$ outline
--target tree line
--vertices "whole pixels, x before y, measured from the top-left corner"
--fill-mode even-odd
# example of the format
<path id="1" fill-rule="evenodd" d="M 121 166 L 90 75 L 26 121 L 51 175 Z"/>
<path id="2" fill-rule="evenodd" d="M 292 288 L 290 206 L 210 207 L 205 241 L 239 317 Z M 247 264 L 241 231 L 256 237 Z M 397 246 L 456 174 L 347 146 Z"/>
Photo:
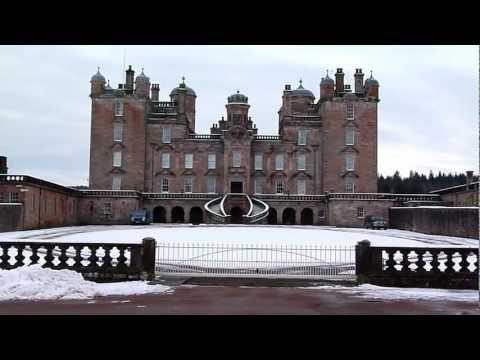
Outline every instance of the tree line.
<path id="1" fill-rule="evenodd" d="M 399 171 L 396 171 L 393 176 L 386 176 L 380 175 L 377 180 L 378 184 L 378 192 L 385 193 L 413 194 L 422 193 L 427 193 L 431 191 L 454 186 L 461 185 L 466 183 L 466 174 L 455 174 L 439 172 L 435 175 L 431 170 L 428 176 L 411 171 L 410 172 L 408 177 L 401 177 Z M 478 176 L 474 176 L 472 181 L 478 181 Z"/>

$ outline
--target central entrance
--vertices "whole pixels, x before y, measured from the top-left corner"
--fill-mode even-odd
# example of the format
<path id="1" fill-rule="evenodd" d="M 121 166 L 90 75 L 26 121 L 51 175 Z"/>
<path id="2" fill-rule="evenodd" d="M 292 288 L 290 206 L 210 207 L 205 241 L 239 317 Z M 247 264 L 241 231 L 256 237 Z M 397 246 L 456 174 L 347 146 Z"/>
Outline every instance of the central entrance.
<path id="1" fill-rule="evenodd" d="M 239 181 L 232 181 L 231 184 L 231 193 L 243 193 L 243 182 Z"/>
<path id="2" fill-rule="evenodd" d="M 233 207 L 231 210 L 230 214 L 231 218 L 230 219 L 231 223 L 235 224 L 239 224 L 243 223 L 243 218 L 244 212 L 241 207 Z"/>

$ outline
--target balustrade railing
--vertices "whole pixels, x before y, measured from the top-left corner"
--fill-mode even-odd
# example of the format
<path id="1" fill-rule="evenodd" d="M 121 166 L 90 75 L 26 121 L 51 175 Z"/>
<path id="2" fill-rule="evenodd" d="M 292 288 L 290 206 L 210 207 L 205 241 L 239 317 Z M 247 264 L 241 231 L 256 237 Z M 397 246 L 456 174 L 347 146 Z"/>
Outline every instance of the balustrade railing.
<path id="1" fill-rule="evenodd" d="M 211 193 L 141 193 L 142 198 L 145 199 L 203 199 L 201 200 L 208 199 L 212 199 L 219 196 L 217 195 L 219 194 Z"/>
<path id="2" fill-rule="evenodd" d="M 217 140 L 221 139 L 221 135 L 219 134 L 190 134 L 188 137 L 188 139 L 199 140 Z"/>
<path id="3" fill-rule="evenodd" d="M 460 248 L 448 247 L 371 247 L 369 241 L 361 241 L 356 248 L 356 272 L 360 280 L 378 285 L 424 287 L 455 288 L 478 288 L 478 248 L 458 247 Z"/>
<path id="4" fill-rule="evenodd" d="M 174 113 L 177 111 L 176 107 L 176 103 L 174 102 L 158 101 L 160 102 L 152 102 L 152 113 Z"/>
<path id="5" fill-rule="evenodd" d="M 148 278 L 152 278 L 153 273 L 154 255 L 155 243 L 154 239 L 144 239 L 142 244 L 101 243 L 21 242 L 0 242 L 0 269 L 8 270 L 27 265 L 39 264 L 43 267 L 59 270 L 68 269 L 82 273 L 85 278 L 95 280 L 126 280 Z"/>

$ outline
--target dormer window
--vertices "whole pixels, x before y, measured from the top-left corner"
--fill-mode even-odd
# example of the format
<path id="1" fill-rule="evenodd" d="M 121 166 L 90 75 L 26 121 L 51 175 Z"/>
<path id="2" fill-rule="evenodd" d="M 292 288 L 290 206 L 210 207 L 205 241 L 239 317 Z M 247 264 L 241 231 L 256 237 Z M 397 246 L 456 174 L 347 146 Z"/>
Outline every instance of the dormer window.
<path id="1" fill-rule="evenodd" d="M 119 100 L 115 102 L 115 116 L 123 116 L 124 114 L 124 102 Z"/>

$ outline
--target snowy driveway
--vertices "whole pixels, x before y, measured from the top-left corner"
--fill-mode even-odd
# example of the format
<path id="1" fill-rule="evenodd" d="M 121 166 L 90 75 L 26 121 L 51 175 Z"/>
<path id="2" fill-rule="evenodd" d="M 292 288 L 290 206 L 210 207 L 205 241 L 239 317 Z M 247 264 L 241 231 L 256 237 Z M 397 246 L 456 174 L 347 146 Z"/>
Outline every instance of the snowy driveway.
<path id="1" fill-rule="evenodd" d="M 250 245 L 254 244 L 289 245 L 312 245 L 353 246 L 359 241 L 367 239 L 375 246 L 388 246 L 421 247 L 437 246 L 452 247 L 478 247 L 478 240 L 473 239 L 434 235 L 430 235 L 414 232 L 393 229 L 385 230 L 372 230 L 352 228 L 339 228 L 323 226 L 304 226 L 244 225 L 200 225 L 196 226 L 185 224 L 154 224 L 143 226 L 118 225 L 108 226 L 98 225 L 65 227 L 26 231 L 21 231 L 0 233 L 0 241 L 36 241 L 100 243 L 104 242 L 121 243 L 140 243 L 144 237 L 154 237 L 158 242 L 175 243 L 230 243 Z"/>

